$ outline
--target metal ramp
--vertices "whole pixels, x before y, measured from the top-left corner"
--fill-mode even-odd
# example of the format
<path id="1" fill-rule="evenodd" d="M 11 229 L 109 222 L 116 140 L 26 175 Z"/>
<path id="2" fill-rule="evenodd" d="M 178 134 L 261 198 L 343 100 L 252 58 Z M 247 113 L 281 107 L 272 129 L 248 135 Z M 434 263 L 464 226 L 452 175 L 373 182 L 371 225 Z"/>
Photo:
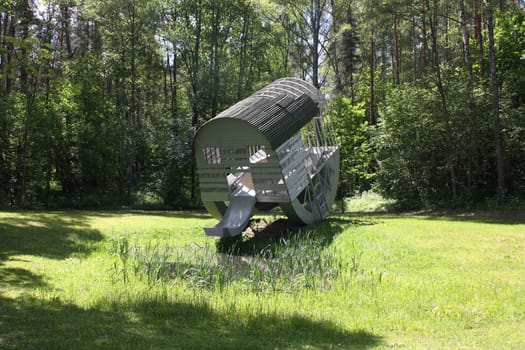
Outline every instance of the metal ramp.
<path id="1" fill-rule="evenodd" d="M 214 228 L 204 228 L 206 235 L 218 237 L 233 237 L 241 234 L 248 225 L 254 209 L 256 201 L 256 191 L 245 186 L 243 186 L 232 194 L 228 208 L 221 221 Z"/>

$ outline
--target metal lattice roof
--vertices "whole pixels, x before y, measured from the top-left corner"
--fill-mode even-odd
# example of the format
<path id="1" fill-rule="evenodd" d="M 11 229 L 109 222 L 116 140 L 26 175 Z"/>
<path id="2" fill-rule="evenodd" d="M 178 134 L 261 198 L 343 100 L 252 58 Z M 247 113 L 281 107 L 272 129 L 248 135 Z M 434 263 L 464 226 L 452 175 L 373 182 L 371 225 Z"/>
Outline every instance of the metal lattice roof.
<path id="1" fill-rule="evenodd" d="M 239 119 L 247 122 L 259 130 L 269 141 L 273 148 L 276 148 L 293 135 L 319 113 L 323 98 L 317 89 L 305 81 L 294 78 L 281 78 L 224 111 L 211 120 L 207 124 L 223 118 Z"/>

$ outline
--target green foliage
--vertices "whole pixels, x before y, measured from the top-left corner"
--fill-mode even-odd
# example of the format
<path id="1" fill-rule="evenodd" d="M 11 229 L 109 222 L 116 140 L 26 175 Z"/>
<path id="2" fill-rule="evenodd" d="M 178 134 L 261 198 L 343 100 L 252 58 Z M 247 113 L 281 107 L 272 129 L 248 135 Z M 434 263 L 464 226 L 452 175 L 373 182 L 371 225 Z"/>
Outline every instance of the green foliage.
<path id="1" fill-rule="evenodd" d="M 340 196 L 350 196 L 373 188 L 409 207 L 471 205 L 495 196 L 497 184 L 494 117 L 492 113 L 487 37 L 482 23 L 486 15 L 486 3 L 479 1 L 451 4 L 440 1 L 325 1 L 321 2 L 176 0 L 74 1 L 50 0 L 40 9 L 31 2 L 0 1 L 0 184 L 0 205 L 21 206 L 119 206 L 124 205 L 186 207 L 199 205 L 198 181 L 193 170 L 192 138 L 198 126 L 274 79 L 289 75 L 311 80 L 330 98 L 328 114 L 336 127 L 342 155 Z M 519 201 L 525 196 L 525 77 L 525 16 L 523 6 L 515 2 L 501 1 L 496 15 L 495 40 L 505 167 L 509 199 Z M 365 124 L 372 108 L 380 124 L 371 128 Z M 465 28 L 458 12 L 459 5 L 465 6 Z"/>
<path id="2" fill-rule="evenodd" d="M 504 133 L 508 167 L 510 171 L 509 177 L 510 192 L 516 196 L 522 197 L 525 192 L 525 169 L 523 165 L 525 161 L 525 122 L 523 116 L 525 112 L 525 10 L 516 8 L 511 11 L 499 14 L 497 20 L 498 25 L 496 29 L 495 37 L 497 50 L 497 61 L 499 76 L 501 82 L 502 108 L 502 121 L 504 125 Z"/>
<path id="3" fill-rule="evenodd" d="M 494 195 L 496 178 L 489 165 L 494 163 L 493 128 L 489 114 L 490 106 L 483 101 L 483 95 L 477 91 L 474 92 L 474 104 L 472 112 L 468 110 L 468 92 L 464 83 L 466 79 L 462 71 L 449 66 L 441 72 L 446 82 L 448 117 L 444 116 L 441 99 L 436 90 L 422 86 L 405 84 L 389 90 L 381 111 L 382 118 L 375 141 L 379 151 L 379 169 L 377 179 L 378 188 L 387 197 L 397 199 L 402 207 L 414 208 L 421 207 L 467 205 L 478 202 L 484 198 Z M 452 188 L 454 180 L 455 194 Z"/>
<path id="4" fill-rule="evenodd" d="M 143 205 L 142 194 L 147 193 L 167 204 L 178 207 L 199 204 L 193 189 L 197 179 L 192 176 L 192 139 L 196 128 L 219 112 L 262 86 L 286 73 L 282 51 L 286 49 L 280 42 L 282 36 L 275 36 L 278 25 L 270 19 L 274 5 L 247 2 L 185 1 L 126 1 L 49 2 L 38 21 L 34 20 L 35 9 L 28 3 L 15 4 L 3 3 L 1 12 L 0 55 L 0 178 L 5 185 L 0 189 L 0 202 L 23 206 L 45 205 L 104 206 L 109 203 Z M 25 23 L 34 23 L 25 30 Z"/>
<path id="5" fill-rule="evenodd" d="M 339 188 L 342 197 L 352 195 L 356 192 L 361 192 L 370 189 L 374 181 L 376 164 L 375 162 L 376 156 L 375 151 L 370 142 L 371 129 L 368 126 L 365 111 L 362 105 L 353 105 L 349 99 L 342 97 L 338 97 L 332 104 L 330 110 L 330 118 L 335 129 L 338 141 L 340 145 L 341 163 L 340 183 Z"/>
<path id="6" fill-rule="evenodd" d="M 447 186 L 442 182 L 447 180 L 445 149 L 445 143 L 440 126 L 434 121 L 439 118 L 439 105 L 436 94 L 424 89 L 407 85 L 391 91 L 387 98 L 380 127 L 381 132 L 377 135 L 379 148 L 379 166 L 377 178 L 379 187 L 386 196 L 397 199 L 404 206 L 417 206 L 428 200 L 441 188 Z"/>

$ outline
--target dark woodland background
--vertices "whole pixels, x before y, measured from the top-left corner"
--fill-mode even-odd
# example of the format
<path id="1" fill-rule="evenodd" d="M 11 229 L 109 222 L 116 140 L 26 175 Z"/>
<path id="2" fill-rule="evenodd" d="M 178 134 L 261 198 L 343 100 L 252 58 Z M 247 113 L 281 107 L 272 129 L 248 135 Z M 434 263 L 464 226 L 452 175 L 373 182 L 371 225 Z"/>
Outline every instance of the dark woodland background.
<path id="1" fill-rule="evenodd" d="M 438 0 L 301 0 L 297 1 L 191 0 L 53 0 L 40 2 L 0 0 L 0 207 L 94 208 L 123 206 L 180 208 L 199 207 L 198 181 L 193 165 L 192 138 L 199 125 L 278 77 L 291 76 L 302 78 L 321 88 L 328 98 L 327 112 L 336 127 L 342 152 L 340 196 L 349 196 L 371 189 L 397 201 L 397 205 L 405 208 L 466 206 L 489 202 L 522 203 L 525 198 L 525 7 L 524 1 Z"/>

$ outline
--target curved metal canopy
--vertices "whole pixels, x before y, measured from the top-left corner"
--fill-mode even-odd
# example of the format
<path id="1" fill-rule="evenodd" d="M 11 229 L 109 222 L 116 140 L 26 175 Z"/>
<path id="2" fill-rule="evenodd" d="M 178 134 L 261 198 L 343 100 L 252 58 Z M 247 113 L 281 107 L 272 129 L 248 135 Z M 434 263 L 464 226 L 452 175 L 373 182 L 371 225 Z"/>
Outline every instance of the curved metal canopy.
<path id="1" fill-rule="evenodd" d="M 216 122 L 221 119 L 226 118 L 243 120 L 258 129 L 268 140 L 274 149 L 276 148 L 295 134 L 314 117 L 320 113 L 320 107 L 324 100 L 319 91 L 309 84 L 302 80 L 294 78 L 283 78 L 277 80 L 245 99 L 222 112 L 209 122 Z"/>

